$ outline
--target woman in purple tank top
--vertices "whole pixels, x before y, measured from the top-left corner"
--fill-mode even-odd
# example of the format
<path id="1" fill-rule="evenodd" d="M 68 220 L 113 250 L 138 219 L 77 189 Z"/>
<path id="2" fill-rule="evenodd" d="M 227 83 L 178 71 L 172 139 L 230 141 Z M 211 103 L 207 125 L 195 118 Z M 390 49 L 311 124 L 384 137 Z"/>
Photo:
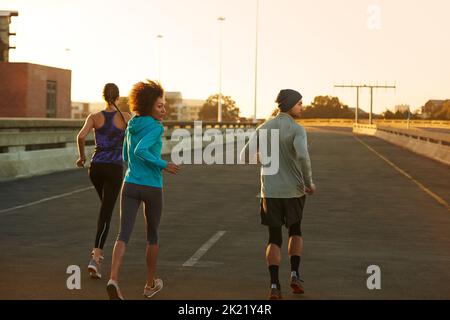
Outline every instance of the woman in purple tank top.
<path id="1" fill-rule="evenodd" d="M 95 150 L 90 163 L 89 172 L 89 177 L 97 192 L 101 201 L 100 213 L 97 222 L 97 229 L 94 247 L 91 253 L 91 259 L 88 266 L 88 270 L 92 278 L 101 279 L 100 266 L 103 256 L 103 249 L 108 233 L 113 210 L 119 193 L 121 188 L 123 177 L 123 169 L 122 148 L 125 130 L 131 117 L 129 113 L 122 112 L 118 109 L 117 105 L 119 98 L 119 89 L 114 83 L 109 83 L 104 86 L 103 95 L 106 104 L 105 109 L 99 112 L 91 114 L 88 116 L 83 127 L 78 134 L 77 140 L 78 144 L 79 158 L 75 164 L 79 167 L 84 167 L 86 159 L 85 154 L 85 140 L 87 135 L 94 129 L 95 143 Z"/>

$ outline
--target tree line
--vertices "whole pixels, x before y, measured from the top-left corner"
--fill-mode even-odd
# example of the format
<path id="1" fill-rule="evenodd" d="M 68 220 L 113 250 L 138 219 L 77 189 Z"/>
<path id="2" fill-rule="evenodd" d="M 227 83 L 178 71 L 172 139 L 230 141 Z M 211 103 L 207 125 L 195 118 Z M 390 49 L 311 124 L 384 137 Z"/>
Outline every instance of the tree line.
<path id="1" fill-rule="evenodd" d="M 338 97 L 323 95 L 325 96 L 316 96 L 311 104 L 304 106 L 300 116 L 305 119 L 330 119 L 334 118 L 345 119 L 351 119 L 355 118 L 355 109 L 341 102 Z M 408 110 L 399 110 L 395 112 L 388 110 L 380 114 L 373 114 L 373 119 L 420 119 L 443 120 L 450 120 L 450 100 L 443 101 L 431 100 L 422 107 L 413 113 Z M 216 121 L 218 117 L 218 110 L 219 94 L 214 94 L 207 98 L 198 114 L 200 120 L 207 121 Z M 222 117 L 223 121 L 231 121 L 233 122 L 246 119 L 240 116 L 240 111 L 235 102 L 230 96 L 222 95 Z M 173 103 L 170 99 L 166 101 L 167 120 L 176 120 L 176 110 L 173 105 Z M 128 98 L 122 97 L 119 102 L 119 108 L 124 111 L 128 111 Z M 360 109 L 357 116 L 362 119 L 368 118 L 368 113 Z M 277 115 L 278 109 L 275 109 L 271 116 Z"/>

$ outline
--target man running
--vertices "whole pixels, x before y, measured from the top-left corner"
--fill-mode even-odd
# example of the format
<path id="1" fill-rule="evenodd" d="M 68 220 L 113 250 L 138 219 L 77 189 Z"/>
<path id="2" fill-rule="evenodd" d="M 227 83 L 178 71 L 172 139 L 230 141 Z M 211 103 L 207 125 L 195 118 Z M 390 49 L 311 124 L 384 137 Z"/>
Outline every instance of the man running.
<path id="1" fill-rule="evenodd" d="M 291 270 L 290 285 L 294 293 L 300 294 L 304 292 L 299 269 L 303 247 L 301 224 L 306 196 L 314 193 L 316 188 L 312 180 L 312 173 L 310 160 L 307 147 L 307 139 L 306 130 L 294 120 L 300 116 L 302 108 L 302 95 L 295 90 L 288 89 L 279 91 L 276 101 L 279 110 L 278 114 L 259 126 L 242 151 L 241 157 L 253 149 L 249 146 L 258 141 L 258 137 L 261 130 L 267 130 L 267 143 L 270 147 L 276 142 L 279 146 L 279 170 L 274 174 L 267 174 L 269 170 L 263 161 L 261 172 L 261 197 L 260 206 L 261 224 L 268 226 L 269 240 L 266 249 L 266 259 L 270 277 L 269 299 L 277 300 L 282 298 L 279 277 L 279 266 L 281 261 L 282 229 L 283 224 L 289 230 L 288 253 L 290 257 Z M 271 130 L 278 130 L 278 141 L 272 141 Z M 265 155 L 259 153 L 260 157 Z"/>

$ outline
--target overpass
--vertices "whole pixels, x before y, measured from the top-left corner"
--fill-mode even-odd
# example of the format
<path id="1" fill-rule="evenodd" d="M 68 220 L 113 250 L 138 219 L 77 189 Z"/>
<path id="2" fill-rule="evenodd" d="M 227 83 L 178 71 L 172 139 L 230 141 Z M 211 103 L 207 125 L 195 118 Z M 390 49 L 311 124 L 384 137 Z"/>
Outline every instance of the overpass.
<path id="1" fill-rule="evenodd" d="M 308 198 L 303 223 L 305 246 L 301 269 L 305 279 L 306 294 L 299 296 L 290 295 L 288 288 L 289 263 L 286 254 L 286 233 L 284 233 L 284 251 L 280 277 L 285 299 L 450 299 L 450 281 L 450 173 L 448 165 L 413 152 L 373 135 L 354 135 L 350 125 L 332 126 L 309 122 L 307 128 L 314 178 L 318 188 L 317 194 Z M 160 232 L 161 244 L 158 273 L 165 281 L 165 288 L 154 299 L 265 299 L 268 287 L 268 275 L 264 260 L 264 246 L 267 240 L 266 229 L 259 225 L 259 204 L 257 196 L 259 186 L 258 165 L 184 165 L 178 176 L 165 175 L 165 206 Z M 99 203 L 88 179 L 86 169 L 73 169 L 0 182 L 0 299 L 106 299 L 106 279 L 92 281 L 85 270 L 93 240 Z M 126 299 L 140 299 L 145 273 L 144 249 L 145 243 L 143 219 L 138 217 L 121 274 L 121 287 Z M 118 206 L 116 206 L 105 251 L 104 276 L 108 275 L 112 247 L 118 228 Z M 67 268 L 70 264 L 81 266 L 81 290 L 67 290 Z M 367 268 L 372 265 L 380 266 L 381 273 L 381 290 L 369 290 L 366 285 L 368 277 Z M 47 136 L 45 143 L 58 143 Z"/>

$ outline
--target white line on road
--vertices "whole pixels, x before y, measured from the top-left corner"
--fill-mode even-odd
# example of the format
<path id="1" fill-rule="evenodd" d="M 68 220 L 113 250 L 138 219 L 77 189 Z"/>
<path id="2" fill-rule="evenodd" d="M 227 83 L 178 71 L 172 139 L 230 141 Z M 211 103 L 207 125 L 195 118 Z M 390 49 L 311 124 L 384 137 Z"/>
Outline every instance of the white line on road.
<path id="1" fill-rule="evenodd" d="M 190 267 L 194 266 L 209 249 L 227 232 L 225 231 L 219 231 L 215 234 L 204 244 L 195 252 L 193 256 L 182 265 L 184 267 Z"/>
<path id="2" fill-rule="evenodd" d="M 28 207 L 45 202 L 64 197 L 74 194 L 86 191 L 95 188 L 93 186 L 89 187 L 75 190 L 71 192 L 65 193 L 58 195 L 46 198 L 36 201 L 22 205 L 9 208 L 0 210 L 0 213 L 4 213 Z"/>
<path id="3" fill-rule="evenodd" d="M 354 138 L 366 147 L 375 154 L 386 162 L 401 174 L 412 181 L 414 183 L 423 191 L 429 195 L 439 203 L 445 207 L 449 212 L 450 210 L 450 205 L 442 198 L 429 189 L 406 172 L 400 168 L 392 162 L 387 158 L 375 150 L 366 143 L 357 137 Z"/>

